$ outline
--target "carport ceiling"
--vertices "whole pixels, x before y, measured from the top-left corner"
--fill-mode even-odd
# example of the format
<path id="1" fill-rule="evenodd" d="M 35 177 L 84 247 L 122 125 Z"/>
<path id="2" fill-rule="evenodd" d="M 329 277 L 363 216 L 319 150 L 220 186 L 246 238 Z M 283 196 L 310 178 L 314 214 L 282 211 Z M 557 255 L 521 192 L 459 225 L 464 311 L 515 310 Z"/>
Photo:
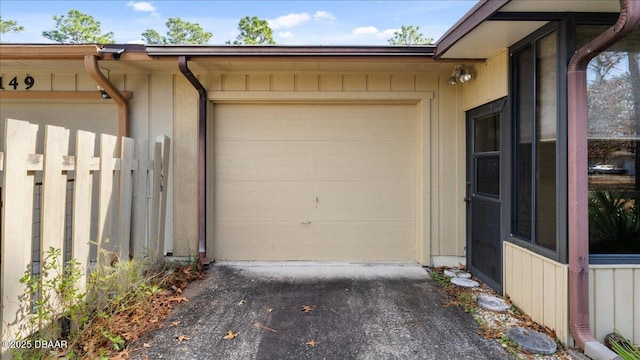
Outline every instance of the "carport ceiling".
<path id="1" fill-rule="evenodd" d="M 537 29 L 545 25 L 549 21 L 529 21 L 539 15 L 544 12 L 550 15 L 568 12 L 593 12 L 618 13 L 620 9 L 618 0 L 579 1 L 575 0 L 542 1 L 536 0 L 511 0 L 513 1 L 491 2 L 481 2 L 473 8 L 438 41 L 438 48 L 437 55 L 441 59 L 462 59 L 487 58 L 494 54 L 501 49 L 509 47 Z M 499 7 L 500 3 L 506 4 L 491 14 L 482 14 L 490 6 Z M 523 18 L 520 20 L 510 19 L 510 15 L 517 15 Z M 530 20 L 524 20 L 527 14 L 531 16 Z"/>

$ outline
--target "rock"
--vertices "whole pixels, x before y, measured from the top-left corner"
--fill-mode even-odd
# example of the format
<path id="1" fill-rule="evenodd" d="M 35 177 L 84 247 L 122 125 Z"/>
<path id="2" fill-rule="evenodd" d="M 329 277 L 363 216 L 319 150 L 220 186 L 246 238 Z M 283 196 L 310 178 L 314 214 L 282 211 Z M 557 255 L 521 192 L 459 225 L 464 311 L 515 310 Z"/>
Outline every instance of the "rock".
<path id="1" fill-rule="evenodd" d="M 456 277 L 457 275 L 457 271 L 453 270 L 449 270 L 447 269 L 445 270 L 444 271 L 444 275 L 448 277 Z"/>
<path id="2" fill-rule="evenodd" d="M 557 350 L 557 344 L 552 338 L 545 334 L 528 328 L 518 327 L 519 328 L 509 329 L 508 334 L 509 338 L 515 342 L 525 350 L 531 353 L 549 355 L 554 354 Z"/>
<path id="3" fill-rule="evenodd" d="M 500 298 L 494 296 L 488 295 L 479 295 L 477 301 L 478 305 L 483 308 L 489 310 L 501 312 L 508 311 L 511 307 L 506 301 Z"/>
<path id="4" fill-rule="evenodd" d="M 474 287 L 478 287 L 479 283 L 473 280 L 456 277 L 455 277 L 451 279 L 451 283 L 459 286 L 472 288 Z"/>

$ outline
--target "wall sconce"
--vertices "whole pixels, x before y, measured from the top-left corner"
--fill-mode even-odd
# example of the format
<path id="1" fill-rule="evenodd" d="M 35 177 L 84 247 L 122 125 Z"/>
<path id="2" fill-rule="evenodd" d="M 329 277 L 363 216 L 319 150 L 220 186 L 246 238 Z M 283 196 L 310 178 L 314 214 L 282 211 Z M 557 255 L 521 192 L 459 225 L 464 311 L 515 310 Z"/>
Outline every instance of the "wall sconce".
<path id="1" fill-rule="evenodd" d="M 451 76 L 447 81 L 449 84 L 454 85 L 458 83 L 458 82 L 462 83 L 466 83 L 472 79 L 472 75 L 468 72 L 465 70 L 465 66 L 463 65 L 456 65 L 456 66 Z"/>
<path id="2" fill-rule="evenodd" d="M 102 99 L 109 99 L 111 98 L 109 94 L 100 86 L 98 84 L 97 88 L 100 93 Z"/>

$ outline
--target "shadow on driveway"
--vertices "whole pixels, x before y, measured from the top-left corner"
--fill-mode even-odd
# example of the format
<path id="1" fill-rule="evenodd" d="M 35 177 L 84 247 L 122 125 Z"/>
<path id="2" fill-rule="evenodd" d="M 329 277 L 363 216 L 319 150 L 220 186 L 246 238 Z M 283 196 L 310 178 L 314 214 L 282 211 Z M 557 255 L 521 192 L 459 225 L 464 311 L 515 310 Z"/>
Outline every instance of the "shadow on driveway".
<path id="1" fill-rule="evenodd" d="M 496 341 L 484 340 L 476 333 L 477 324 L 457 306 L 443 307 L 444 295 L 425 270 L 416 264 L 311 264 L 289 263 L 271 264 L 229 263 L 210 267 L 204 280 L 191 283 L 185 293 L 190 301 L 178 305 L 164 327 L 140 339 L 130 351 L 134 359 L 421 359 L 511 359 Z M 239 334 L 234 340 L 222 339 L 230 330 Z M 306 314 L 302 309 L 306 304 L 311 310 Z M 190 339 L 179 342 L 180 335 Z M 151 344 L 151 348 L 143 348 L 143 343 Z M 318 344 L 314 346 L 307 345 L 311 341 Z"/>

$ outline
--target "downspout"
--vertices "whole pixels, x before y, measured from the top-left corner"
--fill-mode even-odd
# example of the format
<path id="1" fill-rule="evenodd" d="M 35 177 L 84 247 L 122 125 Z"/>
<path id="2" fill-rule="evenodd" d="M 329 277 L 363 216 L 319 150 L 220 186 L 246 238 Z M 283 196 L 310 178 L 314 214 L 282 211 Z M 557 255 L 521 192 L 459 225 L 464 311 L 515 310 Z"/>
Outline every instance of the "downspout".
<path id="1" fill-rule="evenodd" d="M 199 97 L 198 104 L 198 219 L 199 255 L 200 263 L 205 267 L 209 262 L 206 257 L 206 185 L 205 181 L 206 177 L 206 130 L 207 108 L 207 91 L 188 67 L 186 55 L 178 57 L 178 65 L 181 72 L 194 87 L 198 92 Z"/>
<path id="2" fill-rule="evenodd" d="M 590 330 L 589 321 L 589 291 L 588 194 L 587 159 L 587 87 L 586 70 L 590 60 L 626 35 L 640 26 L 640 0 L 620 0 L 620 14 L 617 23 L 577 51 L 572 57 L 568 65 L 567 79 L 568 84 L 568 202 L 569 236 L 568 234 L 569 256 L 569 319 L 571 333 L 578 346 L 584 350 L 585 354 L 593 359 L 621 359 L 617 355 L 595 339 Z"/>
<path id="3" fill-rule="evenodd" d="M 106 92 L 116 103 L 118 107 L 118 138 L 128 136 L 129 132 L 129 101 L 101 72 L 98 65 L 98 57 L 95 55 L 85 55 L 84 60 L 84 66 L 86 71 L 89 75 L 99 86 L 103 88 Z"/>

